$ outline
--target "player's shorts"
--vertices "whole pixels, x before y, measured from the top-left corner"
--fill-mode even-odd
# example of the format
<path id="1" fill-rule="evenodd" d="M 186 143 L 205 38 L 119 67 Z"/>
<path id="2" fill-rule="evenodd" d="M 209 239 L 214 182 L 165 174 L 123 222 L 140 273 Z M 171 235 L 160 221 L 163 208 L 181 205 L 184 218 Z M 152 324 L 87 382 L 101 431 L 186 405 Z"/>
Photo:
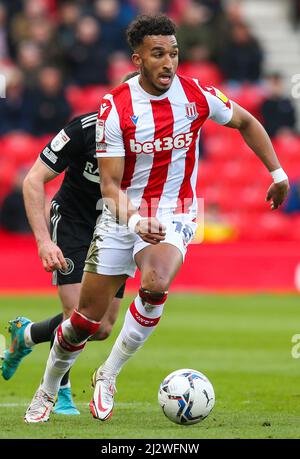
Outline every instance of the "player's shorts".
<path id="1" fill-rule="evenodd" d="M 125 225 L 119 225 L 104 211 L 100 220 L 96 226 L 93 239 L 86 260 L 84 271 L 106 275 L 118 275 L 125 274 L 130 277 L 134 277 L 136 269 L 136 265 L 134 258 L 136 254 L 151 244 L 143 241 L 137 234 L 131 233 Z M 165 240 L 159 244 L 167 243 L 173 245 L 181 252 L 183 262 L 184 260 L 188 245 L 194 237 L 198 224 L 194 222 L 189 215 L 179 214 L 171 217 L 158 219 L 167 227 Z"/>
<path id="2" fill-rule="evenodd" d="M 52 240 L 61 250 L 66 260 L 68 267 L 66 271 L 57 270 L 53 272 L 52 283 L 54 285 L 61 285 L 81 283 L 85 261 L 93 234 L 94 228 L 84 222 L 76 221 L 75 222 L 70 218 L 60 213 L 60 206 L 56 201 L 52 201 L 50 212 L 50 232 Z M 116 298 L 124 298 L 125 283 L 116 294 Z"/>

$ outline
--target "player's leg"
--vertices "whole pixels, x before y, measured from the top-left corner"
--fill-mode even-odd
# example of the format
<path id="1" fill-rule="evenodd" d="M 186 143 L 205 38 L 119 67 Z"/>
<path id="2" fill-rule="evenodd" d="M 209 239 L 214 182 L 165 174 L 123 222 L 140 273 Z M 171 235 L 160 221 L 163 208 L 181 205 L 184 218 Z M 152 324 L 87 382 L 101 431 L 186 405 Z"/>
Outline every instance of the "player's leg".
<path id="1" fill-rule="evenodd" d="M 52 279 L 53 285 L 81 283 L 84 262 L 88 247 L 78 250 L 78 247 L 84 247 L 84 240 L 88 241 L 85 244 L 87 247 L 92 236 L 90 228 L 85 225 L 77 227 L 74 223 L 64 216 L 59 213 L 59 208 L 58 204 L 52 203 L 50 211 L 50 230 L 52 241 L 61 248 L 66 257 L 70 252 L 75 254 L 75 264 L 71 258 L 67 258 L 68 270 L 65 272 L 54 271 Z M 34 345 L 45 342 L 51 342 L 54 332 L 63 319 L 63 314 L 59 314 L 44 321 L 33 323 L 31 320 L 24 317 L 18 317 L 14 320 L 10 322 L 11 344 L 10 348 L 6 351 L 2 369 L 2 374 L 5 379 L 10 379 L 17 369 L 22 359 L 31 352 Z M 68 308 L 72 309 L 78 304 L 79 292 L 79 286 L 76 293 L 77 297 L 74 302 L 74 298 L 62 300 L 63 308 L 65 314 L 70 315 Z M 63 306 L 65 301 L 66 307 Z"/>
<path id="2" fill-rule="evenodd" d="M 101 324 L 96 334 L 92 336 L 89 340 L 91 341 L 98 340 L 103 340 L 107 339 L 110 335 L 113 327 L 117 319 L 119 313 L 121 300 L 123 298 L 125 289 L 125 283 L 118 291 L 115 297 L 108 308 L 101 321 Z"/>
<path id="3" fill-rule="evenodd" d="M 80 414 L 79 410 L 76 407 L 72 397 L 70 377 L 69 378 L 70 371 L 68 370 L 61 380 L 60 388 L 59 388 L 57 400 L 53 411 L 55 414 L 72 415 L 76 415 Z M 70 317 L 75 308 L 77 307 L 80 294 L 81 283 L 75 283 L 73 284 L 68 284 L 58 285 L 58 291 L 62 306 L 64 320 Z M 51 343 L 53 346 L 55 335 L 56 328 L 53 332 L 51 339 Z"/>
<path id="4" fill-rule="evenodd" d="M 63 376 L 67 372 L 83 349 L 89 337 L 95 334 L 100 325 L 100 321 L 102 317 L 111 303 L 116 293 L 124 283 L 127 276 L 122 275 L 118 276 L 103 276 L 92 273 L 85 273 L 83 280 L 78 310 L 74 311 L 69 319 L 65 320 L 58 328 L 53 346 L 50 352 L 42 382 L 25 414 L 25 421 L 29 423 L 44 422 L 48 420 L 54 404 L 55 397 L 58 391 Z"/>
<path id="5" fill-rule="evenodd" d="M 119 312 L 120 304 L 120 299 L 124 296 L 124 284 L 119 290 L 113 299 L 101 322 L 99 329 L 96 334 L 91 337 L 90 340 L 105 340 L 110 334 Z M 54 413 L 59 414 L 71 415 L 80 414 L 74 403 L 72 398 L 71 387 L 69 376 L 70 370 L 68 370 L 66 374 L 63 376 L 58 393 L 58 398 L 53 411 Z M 62 304 L 65 319 L 69 318 L 78 304 L 78 300 L 80 296 L 80 292 L 81 284 L 65 284 L 58 287 L 59 294 Z"/>
<path id="6" fill-rule="evenodd" d="M 53 408 L 54 400 L 59 388 L 61 380 L 65 374 L 73 364 L 77 357 L 83 349 L 88 339 L 96 333 L 100 325 L 100 321 L 106 312 L 117 292 L 125 282 L 128 276 L 133 276 L 135 271 L 135 265 L 132 259 L 133 236 L 129 234 L 127 238 L 114 238 L 111 230 L 106 228 L 106 220 L 99 224 L 88 252 L 83 279 L 78 310 L 74 311 L 69 319 L 65 320 L 58 328 L 53 346 L 50 352 L 42 382 L 35 394 L 25 414 L 25 422 L 33 423 L 47 421 Z M 118 249 L 114 251 L 101 246 L 104 244 L 109 247 L 120 244 L 123 250 Z"/>
<path id="7" fill-rule="evenodd" d="M 40 322 L 35 323 L 25 317 L 20 316 L 15 319 L 10 321 L 9 331 L 11 336 L 11 343 L 9 348 L 5 352 L 2 367 L 2 375 L 5 380 L 8 380 L 12 378 L 24 357 L 30 354 L 34 345 L 45 342 L 49 342 L 54 331 L 63 319 L 63 314 L 61 313 L 57 315 Z"/>
<path id="8" fill-rule="evenodd" d="M 136 264 L 141 272 L 141 287 L 137 296 L 131 305 L 125 316 L 125 320 L 121 331 L 106 362 L 98 370 L 94 379 L 95 390 L 92 402 L 97 407 L 98 402 L 99 409 L 91 409 L 93 416 L 103 420 L 108 419 L 112 414 L 114 394 L 115 379 L 123 366 L 145 342 L 156 327 L 161 317 L 168 292 L 168 288 L 181 266 L 184 260 L 188 244 L 192 239 L 197 227 L 196 223 L 190 221 L 189 216 L 182 215 L 177 217 L 175 222 L 173 219 L 165 221 L 167 229 L 165 240 L 156 246 L 149 245 L 137 237 L 135 241 L 133 252 Z"/>
<path id="9" fill-rule="evenodd" d="M 114 403 L 115 383 L 116 378 L 123 366 L 145 342 L 155 329 L 161 317 L 168 292 L 169 285 L 181 267 L 183 259 L 182 254 L 175 245 L 165 244 L 160 244 L 156 246 L 148 246 L 136 254 L 135 261 L 141 272 L 141 287 L 137 296 L 126 313 L 124 324 L 108 358 L 105 362 L 97 371 L 93 379 L 93 383 L 95 388 L 93 398 L 90 404 L 91 411 L 94 417 L 101 420 L 106 420 L 111 417 Z"/>
<path id="10" fill-rule="evenodd" d="M 90 241 L 92 237 L 92 230 L 91 226 L 83 222 L 75 222 L 63 213 L 60 213 L 60 208 L 54 204 L 51 209 L 51 231 L 52 239 L 61 249 L 65 257 L 67 264 L 67 270 L 64 271 L 58 270 L 53 273 L 53 279 L 52 283 L 57 286 L 62 307 L 64 320 L 70 318 L 73 312 L 78 305 L 85 258 L 87 253 Z M 56 414 L 73 415 L 80 414 L 75 405 L 72 398 L 71 385 L 68 370 L 62 378 L 54 411 Z M 54 330 L 51 339 L 51 345 L 53 345 L 55 337 L 56 330 Z"/>
<path id="11" fill-rule="evenodd" d="M 34 345 L 46 342 L 50 342 L 56 329 L 63 319 L 69 317 L 77 305 L 80 291 L 80 283 L 57 286 L 63 309 L 63 313 L 58 314 L 43 321 L 37 322 L 33 322 L 28 318 L 20 316 L 10 322 L 9 331 L 11 335 L 11 343 L 9 348 L 5 352 L 2 367 L 2 375 L 4 379 L 9 380 L 13 376 L 24 357 L 31 352 Z M 64 384 L 68 383 L 66 378 Z M 81 270 L 80 278 L 83 273 Z"/>

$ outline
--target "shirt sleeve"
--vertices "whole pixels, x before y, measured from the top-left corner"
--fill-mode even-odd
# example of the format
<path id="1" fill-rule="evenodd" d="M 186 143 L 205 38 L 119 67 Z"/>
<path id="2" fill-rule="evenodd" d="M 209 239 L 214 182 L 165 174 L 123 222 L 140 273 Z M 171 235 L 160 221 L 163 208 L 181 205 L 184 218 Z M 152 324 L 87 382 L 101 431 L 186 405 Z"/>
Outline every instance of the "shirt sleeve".
<path id="1" fill-rule="evenodd" d="M 79 119 L 75 118 L 55 136 L 51 139 L 42 151 L 39 156 L 42 162 L 55 173 L 59 174 L 65 170 L 68 166 L 72 157 L 81 153 L 84 147 L 84 142 L 81 124 Z"/>
<path id="2" fill-rule="evenodd" d="M 106 95 L 102 100 L 98 113 L 98 116 L 96 124 L 96 157 L 120 157 L 125 156 L 125 151 L 122 132 L 120 126 L 120 122 L 118 113 L 114 104 L 112 95 Z"/>
<path id="3" fill-rule="evenodd" d="M 203 87 L 202 90 L 205 96 L 209 106 L 209 119 L 211 119 L 217 123 L 221 125 L 225 125 L 231 121 L 233 114 L 233 105 L 232 101 L 228 99 L 226 95 L 222 93 L 219 89 L 212 87 Z"/>

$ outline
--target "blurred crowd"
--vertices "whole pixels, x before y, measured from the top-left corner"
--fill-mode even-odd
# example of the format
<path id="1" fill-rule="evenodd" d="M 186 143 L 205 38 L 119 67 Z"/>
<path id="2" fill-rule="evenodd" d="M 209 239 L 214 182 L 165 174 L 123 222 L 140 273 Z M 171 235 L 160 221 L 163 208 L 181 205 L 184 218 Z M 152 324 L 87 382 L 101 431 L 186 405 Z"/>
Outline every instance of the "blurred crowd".
<path id="1" fill-rule="evenodd" d="M 300 0 L 290 0 L 290 14 L 291 20 L 295 28 L 295 29 L 299 28 L 300 22 Z"/>
<path id="2" fill-rule="evenodd" d="M 178 25 L 178 39 L 180 46 L 180 71 L 197 76 L 203 81 L 217 86 L 227 81 L 232 87 L 246 83 L 260 83 L 263 77 L 262 72 L 264 53 L 260 43 L 242 17 L 239 1 L 226 2 L 220 0 L 31 0 L 0 0 L 0 72 L 6 76 L 6 99 L 0 103 L 0 135 L 21 130 L 36 135 L 55 132 L 69 120 L 74 110 L 67 89 L 71 87 L 88 88 L 95 85 L 112 86 L 118 84 L 124 74 L 132 69 L 125 31 L 128 24 L 137 14 L 163 12 L 171 16 Z M 289 127 L 294 128 L 295 122 L 292 114 L 287 121 Z M 285 100 L 283 111 L 288 107 Z"/>
<path id="3" fill-rule="evenodd" d="M 125 31 L 130 21 L 138 14 L 166 13 L 176 22 L 178 29 L 177 36 L 180 48 L 180 73 L 199 78 L 203 85 L 212 85 L 227 89 L 232 97 L 251 110 L 255 101 L 254 114 L 262 121 L 271 137 L 275 137 L 279 132 L 286 131 L 296 132 L 296 115 L 292 101 L 285 95 L 282 78 L 279 73 L 264 75 L 264 51 L 261 44 L 243 17 L 240 0 L 234 0 L 0 0 L 0 73 L 6 78 L 6 95 L 0 101 L 0 141 L 16 133 L 15 144 L 20 133 L 40 137 L 57 133 L 74 115 L 95 110 L 100 97 L 109 88 L 118 84 L 126 73 L 133 70 Z M 299 1 L 291 0 L 294 10 L 293 16 L 295 23 L 299 20 Z M 27 139 L 20 138 L 20 145 Z M 245 103 L 248 95 L 249 106 Z M 1 191 L 1 175 L 0 171 L 0 195 Z"/>

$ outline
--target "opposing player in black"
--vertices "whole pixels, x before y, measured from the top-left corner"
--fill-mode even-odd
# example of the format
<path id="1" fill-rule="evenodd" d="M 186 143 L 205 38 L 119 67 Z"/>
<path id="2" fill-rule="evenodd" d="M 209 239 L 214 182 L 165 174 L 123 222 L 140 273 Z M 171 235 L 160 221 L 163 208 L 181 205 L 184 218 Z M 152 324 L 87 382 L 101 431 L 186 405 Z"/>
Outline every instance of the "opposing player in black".
<path id="1" fill-rule="evenodd" d="M 53 283 L 58 286 L 58 291 L 64 312 L 43 322 L 35 323 L 24 317 L 20 317 L 10 322 L 11 342 L 10 349 L 5 351 L 5 356 L 2 366 L 2 376 L 7 380 L 13 376 L 23 357 L 30 353 L 34 344 L 50 341 L 57 326 L 72 313 L 78 302 L 84 263 L 97 219 L 101 213 L 101 197 L 99 189 L 99 174 L 95 151 L 95 126 L 98 112 L 93 112 L 75 118 L 47 144 L 24 180 L 23 191 L 27 215 L 37 243 L 39 256 L 46 271 L 53 272 Z M 55 412 L 63 414 L 80 414 L 73 402 L 70 387 L 69 375 L 67 373 L 62 381 Z M 124 286 L 122 286 L 113 301 L 99 331 L 93 338 L 102 340 L 108 337 L 118 314 L 121 299 L 124 293 Z M 61 186 L 51 202 L 50 223 L 45 211 L 45 184 L 65 171 L 65 176 Z"/>

